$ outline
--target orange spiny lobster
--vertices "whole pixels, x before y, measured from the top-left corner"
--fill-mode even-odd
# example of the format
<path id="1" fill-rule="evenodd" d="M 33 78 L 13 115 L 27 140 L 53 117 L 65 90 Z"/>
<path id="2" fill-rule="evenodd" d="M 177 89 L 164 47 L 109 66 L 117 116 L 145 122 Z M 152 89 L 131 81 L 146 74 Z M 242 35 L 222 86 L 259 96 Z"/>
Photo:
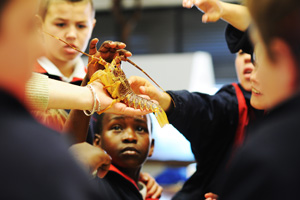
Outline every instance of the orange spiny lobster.
<path id="1" fill-rule="evenodd" d="M 154 112 L 155 115 L 159 124 L 162 127 L 167 124 L 169 124 L 166 114 L 162 108 L 157 104 L 147 99 L 141 97 L 134 93 L 128 81 L 124 72 L 121 68 L 121 60 L 120 56 L 116 56 L 111 63 L 107 62 L 100 57 L 95 57 L 85 53 L 74 47 L 61 39 L 46 32 L 45 33 L 63 42 L 71 47 L 77 51 L 92 58 L 93 59 L 97 59 L 98 62 L 105 67 L 105 69 L 101 69 L 95 72 L 92 76 L 89 82 L 90 83 L 94 81 L 99 79 L 114 100 L 113 100 L 112 104 L 102 111 L 97 114 L 104 112 L 111 107 L 114 103 L 119 102 L 123 102 L 128 106 L 137 109 L 145 110 Z M 133 62 L 127 58 L 126 60 L 136 67 L 144 73 L 160 88 L 161 88 L 152 78 Z"/>

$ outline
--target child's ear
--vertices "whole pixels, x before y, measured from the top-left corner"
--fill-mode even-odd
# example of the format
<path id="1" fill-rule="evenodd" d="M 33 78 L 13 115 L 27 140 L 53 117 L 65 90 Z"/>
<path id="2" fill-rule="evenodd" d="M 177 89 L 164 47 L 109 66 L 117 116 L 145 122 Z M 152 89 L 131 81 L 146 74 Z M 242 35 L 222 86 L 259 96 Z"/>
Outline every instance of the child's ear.
<path id="1" fill-rule="evenodd" d="M 154 149 L 155 140 L 153 138 L 151 141 L 151 144 L 149 152 L 148 157 L 151 157 L 153 153 Z"/>
<path id="2" fill-rule="evenodd" d="M 93 142 L 93 145 L 96 146 L 101 147 L 101 136 L 99 134 L 95 134 Z"/>
<path id="3" fill-rule="evenodd" d="M 96 19 L 93 19 L 93 30 L 95 26 L 97 21 Z"/>

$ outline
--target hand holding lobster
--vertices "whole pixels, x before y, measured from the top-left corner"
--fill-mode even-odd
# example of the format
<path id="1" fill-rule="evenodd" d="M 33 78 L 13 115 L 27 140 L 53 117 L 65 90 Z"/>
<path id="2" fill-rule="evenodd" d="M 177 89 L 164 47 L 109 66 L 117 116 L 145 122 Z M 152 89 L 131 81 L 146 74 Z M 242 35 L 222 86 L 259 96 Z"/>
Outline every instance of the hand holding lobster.
<path id="1" fill-rule="evenodd" d="M 172 105 L 172 99 L 168 93 L 164 92 L 159 90 L 146 79 L 141 77 L 135 76 L 131 76 L 128 80 L 133 91 L 137 94 L 146 95 L 150 97 L 150 99 L 157 101 L 164 111 L 168 111 L 169 109 Z"/>
<path id="2" fill-rule="evenodd" d="M 127 46 L 124 43 L 115 41 L 107 41 L 103 42 L 98 51 L 97 49 L 97 45 L 99 41 L 96 37 L 90 42 L 89 49 L 89 55 L 91 55 L 97 58 L 102 57 L 105 61 L 110 63 L 116 56 L 120 56 L 122 60 L 126 61 L 126 58 L 132 56 L 132 53 L 124 49 Z M 90 64 L 88 67 L 87 78 L 88 82 L 94 73 L 100 69 L 104 69 L 105 67 L 98 62 L 97 61 L 99 60 L 92 60 L 92 56 L 91 58 L 90 56 L 88 61 Z"/>
<path id="3" fill-rule="evenodd" d="M 124 43 L 115 41 L 107 41 L 103 42 L 99 49 L 97 51 L 97 45 L 99 40 L 96 38 L 91 41 L 89 47 L 89 55 L 93 56 L 96 58 L 102 57 L 105 61 L 110 62 L 117 56 L 120 56 L 124 61 L 128 57 L 132 56 L 131 52 L 124 49 L 126 46 Z M 115 104 L 109 109 L 105 111 L 107 112 L 116 114 L 139 115 L 143 115 L 151 112 L 143 111 L 139 109 L 135 109 L 130 107 L 123 103 L 119 102 Z M 103 110 L 112 104 L 113 100 L 106 90 L 103 85 L 100 81 L 94 81 L 92 84 L 96 90 L 98 96 L 101 101 L 102 106 Z M 93 57 L 89 57 L 89 61 L 88 70 L 84 82 L 88 83 L 93 74 L 100 69 L 105 69 L 105 67 L 99 63 L 97 59 L 92 60 Z"/>

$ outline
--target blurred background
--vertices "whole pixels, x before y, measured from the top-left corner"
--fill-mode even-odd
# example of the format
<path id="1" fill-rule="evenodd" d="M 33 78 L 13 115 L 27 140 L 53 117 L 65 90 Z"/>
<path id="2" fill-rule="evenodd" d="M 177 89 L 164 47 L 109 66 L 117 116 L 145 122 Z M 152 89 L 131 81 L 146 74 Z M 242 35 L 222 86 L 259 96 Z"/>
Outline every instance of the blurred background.
<path id="1" fill-rule="evenodd" d="M 198 91 L 213 94 L 223 85 L 237 81 L 234 65 L 235 55 L 230 53 L 225 42 L 225 29 L 227 24 L 222 21 L 205 24 L 201 22 L 202 14 L 197 8 L 187 9 L 182 7 L 182 0 L 94 0 L 96 10 L 96 17 L 97 23 L 92 37 L 99 38 L 100 42 L 99 44 L 106 40 L 110 40 L 121 41 L 127 44 L 127 49 L 133 53 L 131 60 L 141 67 L 145 71 L 165 90 L 178 90 L 185 89 L 191 91 Z M 157 123 L 155 117 L 152 117 L 154 124 L 155 149 L 154 154 L 146 163 L 143 168 L 143 171 L 151 173 L 164 188 L 162 200 L 169 199 L 181 187 L 183 182 L 189 177 L 195 168 L 194 158 L 191 152 L 189 142 L 172 126 L 167 126 L 161 129 Z M 127 76 L 136 75 L 146 77 L 139 70 L 127 63 L 123 63 L 123 68 Z M 231 0 L 226 2 L 237 3 L 241 3 L 238 0 L 234 1 Z"/>

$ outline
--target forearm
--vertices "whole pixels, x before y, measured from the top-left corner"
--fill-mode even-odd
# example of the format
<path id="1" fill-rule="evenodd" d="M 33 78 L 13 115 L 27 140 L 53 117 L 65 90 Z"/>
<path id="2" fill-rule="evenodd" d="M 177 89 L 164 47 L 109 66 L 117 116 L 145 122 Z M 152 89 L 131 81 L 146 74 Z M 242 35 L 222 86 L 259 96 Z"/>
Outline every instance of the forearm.
<path id="1" fill-rule="evenodd" d="M 221 18 L 236 28 L 242 31 L 245 31 L 249 26 L 251 22 L 251 17 L 247 7 L 240 5 L 229 3 L 224 2 L 220 1 L 221 7 L 222 7 L 222 11 Z"/>
<path id="2" fill-rule="evenodd" d="M 87 88 L 85 87 L 81 87 L 60 81 L 52 80 L 54 79 L 49 79 L 49 101 L 48 108 L 52 108 L 56 109 L 60 108 L 63 109 L 72 109 L 87 110 L 91 110 L 93 106 L 93 99 L 91 91 Z"/>
<path id="3" fill-rule="evenodd" d="M 82 110 L 71 109 L 69 116 L 65 124 L 63 131 L 64 132 L 68 133 L 73 139 L 74 143 L 78 143 L 85 142 L 86 140 L 87 135 L 89 127 L 90 117 L 91 116 L 86 116 Z M 87 85 L 87 81 L 84 79 L 81 85 L 83 86 Z M 88 89 L 88 91 L 91 96 L 92 94 L 90 90 L 88 88 L 84 87 L 84 88 Z M 93 99 L 92 95 L 90 98 L 91 99 Z M 91 105 L 92 107 L 93 105 L 93 101 Z M 93 108 L 89 108 L 90 110 Z"/>

